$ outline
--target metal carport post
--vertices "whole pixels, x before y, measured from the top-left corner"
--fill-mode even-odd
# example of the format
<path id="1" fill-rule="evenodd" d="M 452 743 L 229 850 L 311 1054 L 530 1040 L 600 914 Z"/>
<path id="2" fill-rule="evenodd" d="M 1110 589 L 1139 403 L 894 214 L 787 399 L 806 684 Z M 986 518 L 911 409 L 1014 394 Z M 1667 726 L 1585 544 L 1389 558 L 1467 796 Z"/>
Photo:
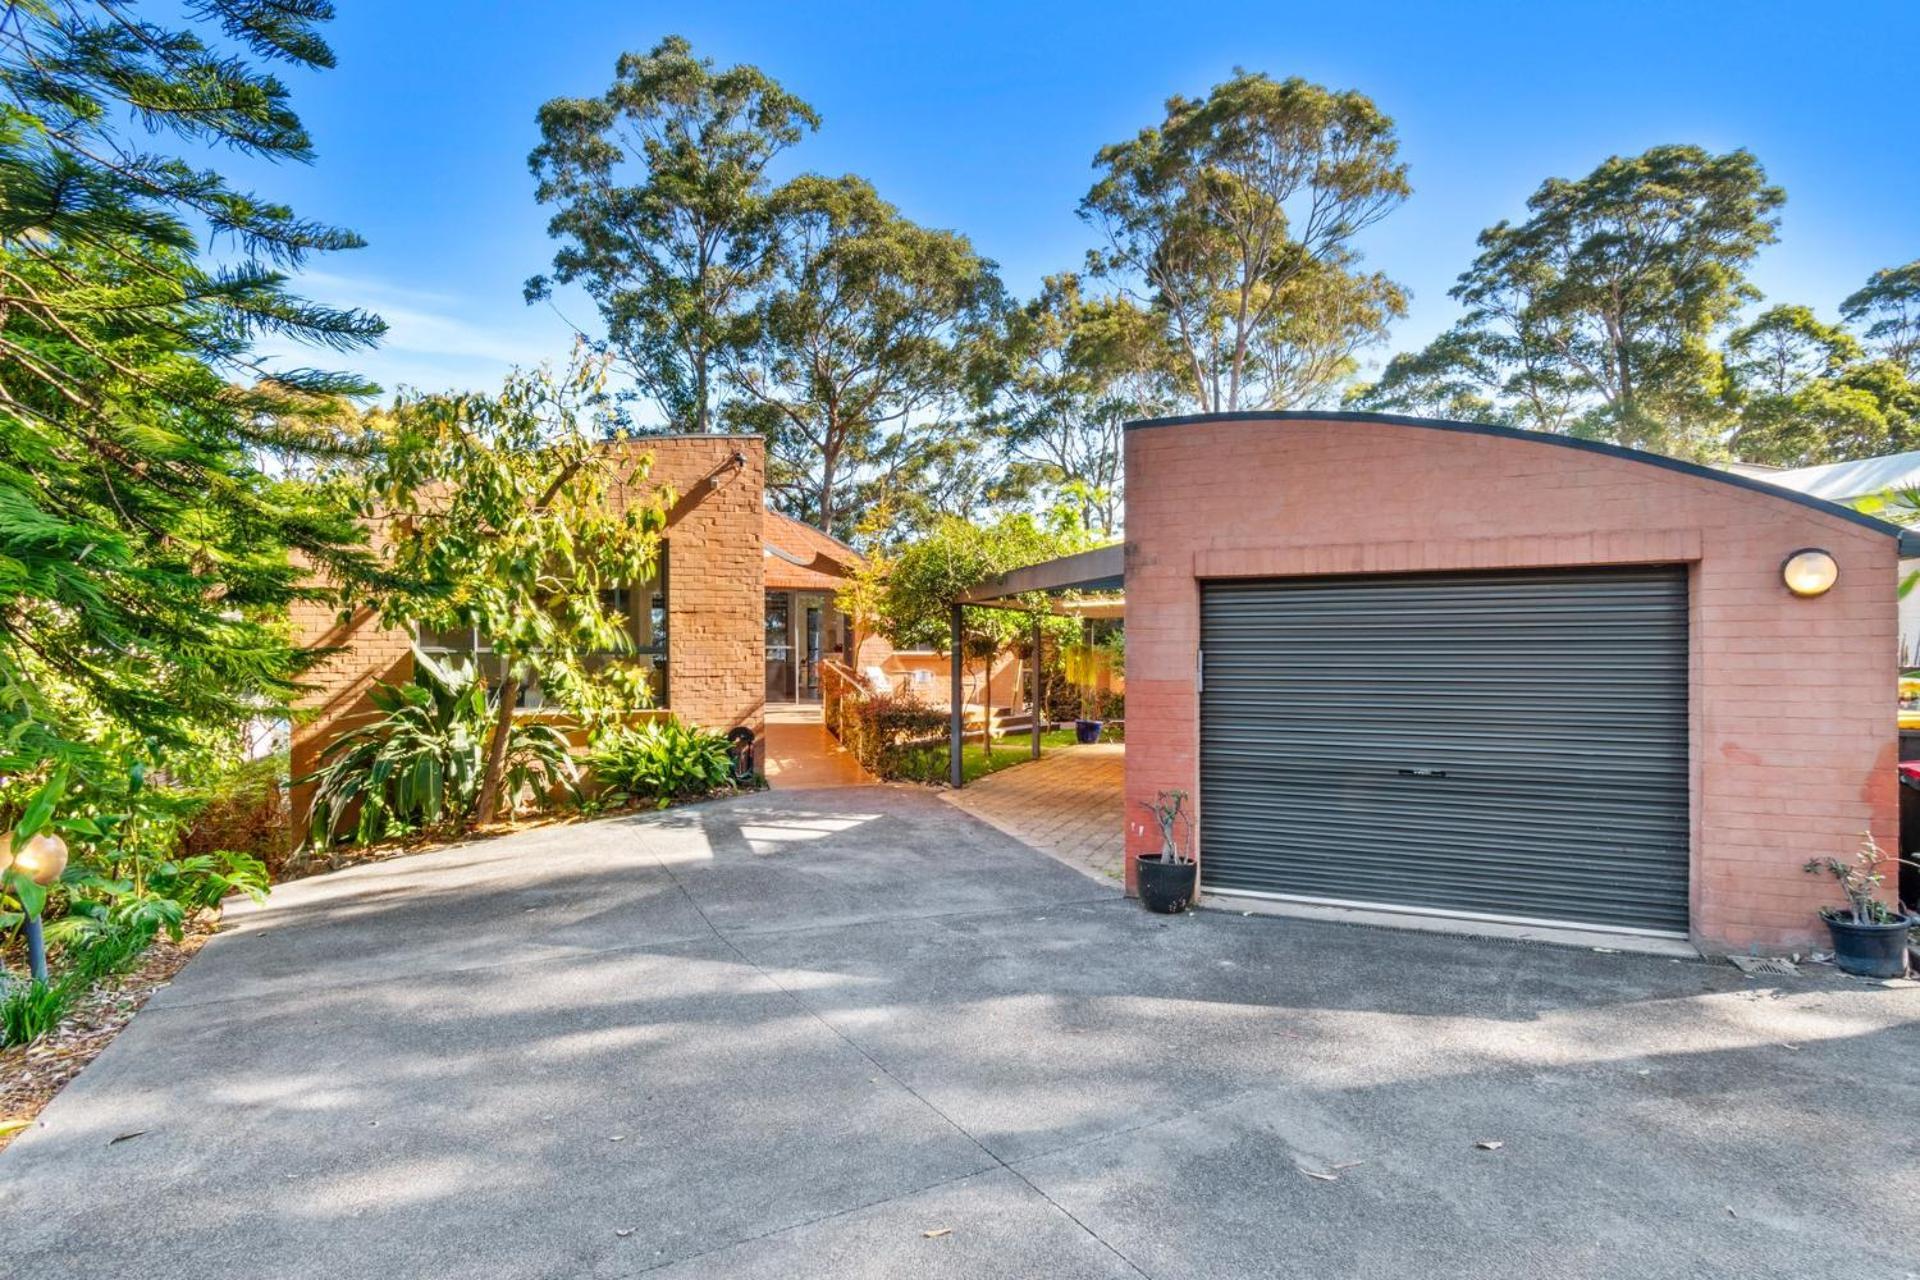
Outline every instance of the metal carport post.
<path id="1" fill-rule="evenodd" d="M 963 786 L 964 709 L 963 698 L 963 605 L 956 603 L 951 606 L 950 621 L 950 785 L 957 790 Z"/>
<path id="2" fill-rule="evenodd" d="M 961 593 L 952 603 L 950 618 L 950 783 L 956 790 L 964 786 L 963 769 L 964 712 L 962 635 L 964 606 L 996 608 L 1026 612 L 1018 605 L 1003 603 L 1010 598 L 1034 592 L 1053 594 L 1065 591 L 1116 591 L 1124 586 L 1124 549 L 1118 543 L 1016 569 Z M 1041 682 L 1039 671 L 1040 618 L 1034 618 L 1034 651 L 1032 751 L 1037 758 L 1040 748 L 1039 701 Z M 990 708 L 986 708 L 989 731 L 991 726 Z"/>

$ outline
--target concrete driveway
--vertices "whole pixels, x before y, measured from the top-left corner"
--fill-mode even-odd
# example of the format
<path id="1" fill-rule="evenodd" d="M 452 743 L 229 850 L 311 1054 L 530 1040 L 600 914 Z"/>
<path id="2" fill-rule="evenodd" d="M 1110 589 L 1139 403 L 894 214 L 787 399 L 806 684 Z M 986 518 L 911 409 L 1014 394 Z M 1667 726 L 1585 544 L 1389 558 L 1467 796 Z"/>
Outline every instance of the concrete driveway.
<path id="1" fill-rule="evenodd" d="M 879 787 L 778 793 L 450 849 L 291 885 L 218 937 L 0 1160 L 0 1247 L 15 1277 L 489 1278 L 696 1277 L 1698 1276 L 1904 1278 L 1920 1269 L 1920 991 L 1825 979 L 1747 980 L 1723 966 L 1212 913 L 1164 921 L 922 792 Z"/>

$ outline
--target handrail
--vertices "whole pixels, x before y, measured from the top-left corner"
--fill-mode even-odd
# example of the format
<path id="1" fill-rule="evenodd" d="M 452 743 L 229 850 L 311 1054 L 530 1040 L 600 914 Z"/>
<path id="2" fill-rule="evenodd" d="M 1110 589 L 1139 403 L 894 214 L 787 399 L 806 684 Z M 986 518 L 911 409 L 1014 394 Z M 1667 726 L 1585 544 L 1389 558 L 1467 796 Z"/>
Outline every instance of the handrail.
<path id="1" fill-rule="evenodd" d="M 857 673 L 850 667 L 836 658 L 830 657 L 824 657 L 819 660 L 819 668 L 823 676 L 830 672 L 859 687 L 862 683 Z"/>

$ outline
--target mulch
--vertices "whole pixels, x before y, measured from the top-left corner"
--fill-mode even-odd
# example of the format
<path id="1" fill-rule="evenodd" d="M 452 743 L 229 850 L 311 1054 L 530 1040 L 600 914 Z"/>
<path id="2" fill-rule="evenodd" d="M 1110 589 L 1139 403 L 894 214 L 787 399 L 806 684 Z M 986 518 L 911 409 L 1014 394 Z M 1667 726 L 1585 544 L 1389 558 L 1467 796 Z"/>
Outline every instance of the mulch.
<path id="1" fill-rule="evenodd" d="M 138 967 L 124 975 L 102 981 L 75 1002 L 55 1030 L 32 1044 L 0 1049 L 0 1150 L 27 1129 L 59 1091 L 109 1044 L 153 994 L 165 986 L 217 930 L 217 922 L 209 917 L 192 922 L 180 943 L 162 935 L 148 948 Z"/>

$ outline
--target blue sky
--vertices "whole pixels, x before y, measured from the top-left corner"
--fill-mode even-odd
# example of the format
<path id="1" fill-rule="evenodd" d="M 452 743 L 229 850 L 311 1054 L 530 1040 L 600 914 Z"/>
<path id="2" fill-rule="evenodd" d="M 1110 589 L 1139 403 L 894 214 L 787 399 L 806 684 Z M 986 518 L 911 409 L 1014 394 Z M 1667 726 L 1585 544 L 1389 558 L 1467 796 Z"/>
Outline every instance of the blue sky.
<path id="1" fill-rule="evenodd" d="M 1479 229 L 1522 212 L 1524 199 L 1546 176 L 1579 176 L 1605 157 L 1671 141 L 1752 149 L 1789 194 L 1779 243 L 1764 252 L 1754 277 L 1771 298 L 1811 303 L 1827 314 L 1874 269 L 1920 258 L 1920 129 L 1910 57 L 1920 38 L 1920 7 L 1911 0 L 1782 3 L 1083 4 L 656 4 L 609 0 L 338 0 L 337 71 L 292 80 L 321 156 L 311 169 L 238 172 L 303 213 L 355 227 L 370 246 L 315 263 L 302 287 L 313 296 L 380 311 L 394 328 L 385 348 L 354 363 L 387 386 L 486 386 L 508 367 L 563 355 L 571 333 L 559 315 L 521 302 L 522 281 L 548 266 L 551 249 L 525 164 L 543 99 L 603 92 L 616 55 L 677 31 L 718 63 L 754 62 L 821 111 L 823 129 L 793 154 L 792 169 L 860 173 L 915 220 L 968 233 L 1016 292 L 1030 293 L 1046 273 L 1078 266 L 1092 240 L 1075 215 L 1096 149 L 1157 121 L 1166 95 L 1200 95 L 1239 66 L 1363 90 L 1397 120 L 1415 195 L 1361 242 L 1369 262 L 1411 288 L 1413 309 L 1375 360 L 1437 334 L 1456 314 L 1445 292 L 1470 258 Z M 564 294 L 557 303 L 573 322 L 595 327 L 591 304 Z"/>

